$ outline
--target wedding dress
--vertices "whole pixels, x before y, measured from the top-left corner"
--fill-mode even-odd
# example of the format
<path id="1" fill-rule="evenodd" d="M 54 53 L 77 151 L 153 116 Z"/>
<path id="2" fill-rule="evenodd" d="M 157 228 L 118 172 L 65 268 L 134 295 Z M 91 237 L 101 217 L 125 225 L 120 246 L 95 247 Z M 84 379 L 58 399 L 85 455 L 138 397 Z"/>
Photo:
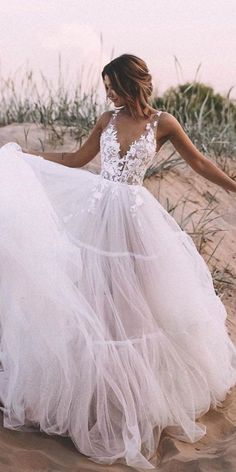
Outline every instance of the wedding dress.
<path id="1" fill-rule="evenodd" d="M 212 408 L 219 406 L 236 382 L 236 349 L 225 328 L 226 310 L 215 290 L 209 270 L 190 237 L 142 184 L 146 170 L 152 164 L 156 151 L 155 133 L 161 111 L 147 124 L 145 132 L 131 144 L 126 153 L 122 156 L 117 136 L 116 117 L 120 109 L 116 109 L 101 136 L 101 173 L 97 175 L 80 168 L 70 168 L 23 152 L 17 143 L 8 143 L 0 148 L 0 357 L 1 364 L 0 387 L 4 426 L 11 429 L 30 431 L 37 429 L 47 433 L 70 436 L 79 451 L 97 463 L 111 464 L 116 461 L 135 467 L 154 468 L 151 460 L 157 449 L 161 433 L 165 427 L 175 438 L 194 443 L 206 434 L 206 426 L 195 420 Z"/>

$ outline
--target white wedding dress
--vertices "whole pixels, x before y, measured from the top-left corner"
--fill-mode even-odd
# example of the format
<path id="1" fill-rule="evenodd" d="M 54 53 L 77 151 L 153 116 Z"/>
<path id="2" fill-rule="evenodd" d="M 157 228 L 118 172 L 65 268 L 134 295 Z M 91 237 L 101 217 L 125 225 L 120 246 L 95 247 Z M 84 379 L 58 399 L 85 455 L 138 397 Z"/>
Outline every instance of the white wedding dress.
<path id="1" fill-rule="evenodd" d="M 214 290 L 210 272 L 190 237 L 142 184 L 146 170 L 152 163 L 156 152 L 155 131 L 161 112 L 157 112 L 154 119 L 147 124 L 145 132 L 131 144 L 125 155 L 121 155 L 116 126 L 117 108 L 101 136 L 101 173 L 97 175 L 80 168 L 69 168 L 23 152 L 17 143 L 8 143 L 0 148 L 0 356 L 1 363 L 0 386 L 4 427 L 27 431 L 38 429 L 49 434 L 69 435 L 81 453 L 97 463 L 111 464 L 116 461 L 140 468 L 154 468 L 150 460 L 155 455 L 162 430 L 167 427 L 170 434 L 183 441 L 194 442 L 206 434 L 206 427 L 195 420 L 211 408 L 219 405 L 236 381 L 236 350 L 225 327 L 226 309 Z"/>

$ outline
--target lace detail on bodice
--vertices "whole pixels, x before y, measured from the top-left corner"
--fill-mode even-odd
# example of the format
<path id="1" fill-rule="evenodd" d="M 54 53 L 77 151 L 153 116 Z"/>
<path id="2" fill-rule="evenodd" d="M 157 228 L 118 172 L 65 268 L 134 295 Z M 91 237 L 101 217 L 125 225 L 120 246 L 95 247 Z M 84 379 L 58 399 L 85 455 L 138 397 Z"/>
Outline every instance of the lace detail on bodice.
<path id="1" fill-rule="evenodd" d="M 132 185 L 142 185 L 145 173 L 150 166 L 156 153 L 156 146 L 155 129 L 159 121 L 158 119 L 162 111 L 157 111 L 154 118 L 151 122 L 147 123 L 145 131 L 140 137 L 132 142 L 124 156 L 121 156 L 120 148 L 120 144 L 117 138 L 117 130 L 115 124 L 116 116 L 120 110 L 116 109 L 113 113 L 111 118 L 108 124 L 101 134 L 100 141 L 101 165 L 101 170 L 100 174 L 103 178 L 114 181 L 126 183 Z"/>
<path id="2" fill-rule="evenodd" d="M 147 124 L 144 133 L 137 139 L 132 142 L 124 156 L 121 156 L 120 145 L 117 136 L 117 132 L 115 124 L 115 119 L 119 110 L 115 110 L 108 124 L 101 134 L 100 142 L 101 160 L 101 167 L 100 178 L 91 190 L 91 194 L 86 206 L 82 211 L 87 211 L 91 214 L 96 214 L 96 209 L 104 195 L 109 191 L 109 197 L 113 200 L 119 199 L 120 184 L 128 184 L 128 191 L 127 196 L 129 200 L 129 208 L 131 217 L 134 218 L 142 231 L 142 222 L 139 215 L 139 208 L 143 205 L 144 201 L 142 195 L 142 186 L 145 173 L 150 166 L 156 153 L 156 142 L 155 133 L 161 111 L 157 111 L 152 121 Z"/>

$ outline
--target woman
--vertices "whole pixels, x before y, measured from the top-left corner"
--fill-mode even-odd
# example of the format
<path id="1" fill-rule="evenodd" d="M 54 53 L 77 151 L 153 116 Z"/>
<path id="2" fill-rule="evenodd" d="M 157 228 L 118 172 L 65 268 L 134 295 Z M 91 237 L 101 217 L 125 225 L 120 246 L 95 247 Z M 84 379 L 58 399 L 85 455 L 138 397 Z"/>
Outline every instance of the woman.
<path id="1" fill-rule="evenodd" d="M 143 185 L 144 174 L 165 141 L 170 140 L 178 152 L 196 172 L 228 191 L 236 192 L 236 183 L 196 149 L 176 119 L 170 113 L 153 110 L 148 101 L 152 91 L 151 76 L 144 61 L 132 54 L 123 54 L 104 67 L 102 75 L 107 95 L 115 104 L 115 111 L 103 113 L 83 146 L 74 153 L 43 153 L 36 159 L 33 152 L 24 153 L 16 143 L 9 143 L 0 149 L 0 188 L 1 358 L 0 395 L 3 404 L 4 426 L 8 428 L 30 430 L 35 427 L 49 434 L 69 435 L 80 452 L 96 462 L 108 464 L 118 461 L 137 468 L 154 468 L 150 460 L 155 453 L 164 427 L 173 437 L 193 443 L 206 434 L 206 427 L 195 420 L 222 402 L 236 381 L 236 349 L 229 337 L 225 326 L 226 310 L 214 289 L 210 272 L 191 239 Z M 101 172 L 98 176 L 80 168 L 94 158 L 101 151 Z"/>

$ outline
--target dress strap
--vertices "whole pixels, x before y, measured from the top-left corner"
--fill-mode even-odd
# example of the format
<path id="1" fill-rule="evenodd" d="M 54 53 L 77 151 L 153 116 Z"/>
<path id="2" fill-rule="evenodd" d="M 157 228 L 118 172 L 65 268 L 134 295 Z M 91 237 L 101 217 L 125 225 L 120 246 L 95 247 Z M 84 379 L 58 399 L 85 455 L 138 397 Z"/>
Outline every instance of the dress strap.
<path id="1" fill-rule="evenodd" d="M 157 110 L 152 121 L 154 126 L 158 126 L 157 125 L 159 122 L 159 118 L 162 112 L 163 111 L 158 110 L 158 112 Z"/>
<path id="2" fill-rule="evenodd" d="M 112 126 L 114 122 L 117 114 L 119 111 L 119 109 L 114 109 L 116 110 L 112 110 L 111 113 L 110 117 L 107 124 L 106 125 L 103 130 L 103 133 L 111 124 Z"/>
<path id="3" fill-rule="evenodd" d="M 114 122 L 116 118 L 116 117 L 120 110 L 121 109 L 116 109 L 112 111 L 112 112 L 111 120 L 109 121 Z"/>
<path id="4" fill-rule="evenodd" d="M 115 108 L 112 112 L 113 115 L 117 115 L 122 108 Z"/>
<path id="5" fill-rule="evenodd" d="M 158 110 L 155 114 L 153 119 L 151 120 L 150 125 L 153 129 L 155 137 L 156 137 L 158 124 L 159 124 L 160 118 L 162 111 Z"/>

